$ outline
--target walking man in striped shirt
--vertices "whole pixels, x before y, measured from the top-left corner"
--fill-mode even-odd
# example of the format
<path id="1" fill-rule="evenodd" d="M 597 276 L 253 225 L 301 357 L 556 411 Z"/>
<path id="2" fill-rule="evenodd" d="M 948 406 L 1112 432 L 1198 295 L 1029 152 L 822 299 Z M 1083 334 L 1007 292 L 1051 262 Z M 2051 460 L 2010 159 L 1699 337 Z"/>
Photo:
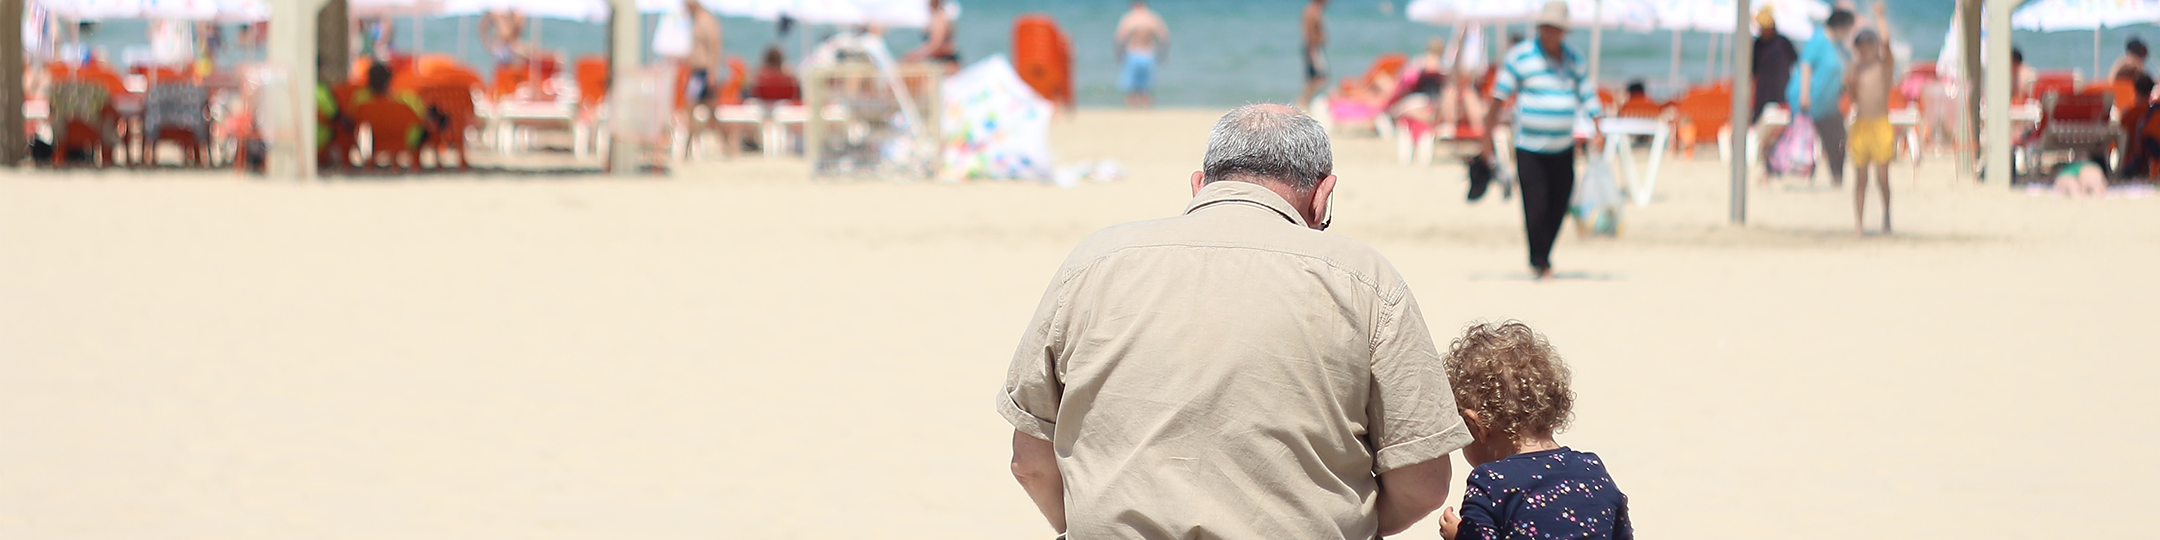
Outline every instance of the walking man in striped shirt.
<path id="1" fill-rule="evenodd" d="M 1514 159 L 1521 188 L 1531 268 L 1538 279 L 1551 277 L 1550 253 L 1566 214 L 1575 181 L 1575 129 L 1578 117 L 1597 118 L 1601 113 L 1595 85 L 1586 72 L 1581 56 L 1563 44 L 1569 27 L 1569 6 L 1563 1 L 1555 0 L 1545 3 L 1537 22 L 1537 38 L 1511 47 L 1498 73 L 1484 125 L 1487 133 L 1492 133 L 1503 107 L 1513 98 L 1514 136 Z M 1591 122 L 1593 148 L 1602 143 L 1602 135 Z M 1490 163 L 1495 149 L 1488 145 L 1482 154 Z"/>

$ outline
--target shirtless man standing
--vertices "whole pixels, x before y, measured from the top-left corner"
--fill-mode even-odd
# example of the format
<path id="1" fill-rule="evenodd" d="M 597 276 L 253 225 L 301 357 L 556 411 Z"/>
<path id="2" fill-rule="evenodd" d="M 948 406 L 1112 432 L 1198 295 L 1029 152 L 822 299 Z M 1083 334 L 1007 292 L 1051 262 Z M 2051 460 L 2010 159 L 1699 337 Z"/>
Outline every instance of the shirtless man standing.
<path id="1" fill-rule="evenodd" d="M 1127 107 L 1144 108 L 1152 106 L 1151 93 L 1156 65 L 1167 53 L 1169 46 L 1169 32 L 1164 21 L 1147 7 L 1145 0 L 1134 0 L 1131 8 L 1118 24 L 1114 40 L 1116 56 L 1123 62 L 1118 86 L 1126 93 Z"/>
<path id="2" fill-rule="evenodd" d="M 485 13 L 480 23 L 479 31 L 486 47 L 499 65 L 509 65 L 523 62 L 527 55 L 522 41 L 527 21 L 525 16 L 514 9 L 505 9 L 500 11 L 490 10 Z"/>
<path id="3" fill-rule="evenodd" d="M 723 52 L 721 27 L 716 18 L 697 0 L 685 0 L 685 13 L 691 22 L 692 32 L 692 47 L 684 61 L 690 72 L 689 87 L 685 93 L 700 103 L 709 103 L 717 93 Z"/>
<path id="4" fill-rule="evenodd" d="M 1325 41 L 1324 16 L 1327 0 L 1311 0 L 1303 12 L 1304 59 L 1306 82 L 1304 89 L 1296 105 L 1300 107 L 1309 107 L 1314 96 L 1325 84 L 1328 78 L 1324 53 Z"/>

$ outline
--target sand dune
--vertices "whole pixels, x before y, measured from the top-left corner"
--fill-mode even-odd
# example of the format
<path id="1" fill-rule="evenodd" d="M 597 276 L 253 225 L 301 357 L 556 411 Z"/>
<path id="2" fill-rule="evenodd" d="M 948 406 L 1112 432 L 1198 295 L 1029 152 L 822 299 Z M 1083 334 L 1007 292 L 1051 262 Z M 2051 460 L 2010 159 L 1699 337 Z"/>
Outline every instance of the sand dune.
<path id="1" fill-rule="evenodd" d="M 300 185 L 211 174 L 6 173 L 0 183 L 0 538 L 1049 538 L 1005 467 L 1009 430 L 990 405 L 1020 327 L 1062 254 L 1094 228 L 1179 212 L 1215 111 L 1087 111 L 1056 126 L 1061 159 L 1119 159 L 1130 179 L 1069 189 L 1002 183 L 809 182 L 801 162 L 749 160 L 693 165 L 668 180 L 427 178 Z M 1669 165 L 1654 205 L 1632 210 L 1622 239 L 1562 238 L 1555 263 L 1585 279 L 1526 282 L 1516 205 L 1463 203 L 1460 167 L 1397 167 L 1392 146 L 1372 139 L 1339 139 L 1337 233 L 1371 242 L 1403 269 L 1443 339 L 1471 319 L 1522 318 L 1548 333 L 1577 370 L 1578 422 L 1561 442 L 1606 456 L 1645 538 L 2125 538 L 2150 534 L 2159 403 L 2160 199 L 2071 201 L 1955 182 L 1945 159 L 1896 168 L 1898 236 L 1851 237 L 1849 191 L 1757 190 L 1748 228 L 1725 226 L 1724 168 L 1713 159 Z M 1405 537 L 1437 537 L 1429 523 Z"/>

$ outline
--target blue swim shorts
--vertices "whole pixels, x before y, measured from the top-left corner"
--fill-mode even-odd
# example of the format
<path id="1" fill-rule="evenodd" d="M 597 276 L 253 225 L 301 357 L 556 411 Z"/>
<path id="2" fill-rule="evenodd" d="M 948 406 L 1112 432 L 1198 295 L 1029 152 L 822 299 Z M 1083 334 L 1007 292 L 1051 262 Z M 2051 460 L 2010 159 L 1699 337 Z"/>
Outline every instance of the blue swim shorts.
<path id="1" fill-rule="evenodd" d="M 1119 88 L 1126 93 L 1149 93 L 1152 89 L 1156 62 L 1153 52 L 1127 52 L 1119 80 Z"/>

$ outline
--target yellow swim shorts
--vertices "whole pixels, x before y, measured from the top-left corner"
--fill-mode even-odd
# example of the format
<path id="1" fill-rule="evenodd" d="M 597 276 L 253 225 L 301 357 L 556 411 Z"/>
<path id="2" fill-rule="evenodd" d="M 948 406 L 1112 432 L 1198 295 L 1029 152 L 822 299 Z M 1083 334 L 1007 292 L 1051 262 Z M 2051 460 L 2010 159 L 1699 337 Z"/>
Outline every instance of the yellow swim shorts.
<path id="1" fill-rule="evenodd" d="M 1850 130 L 1848 142 L 1851 158 L 1855 166 L 1887 165 L 1895 156 L 1895 131 L 1887 118 L 1857 119 Z"/>

